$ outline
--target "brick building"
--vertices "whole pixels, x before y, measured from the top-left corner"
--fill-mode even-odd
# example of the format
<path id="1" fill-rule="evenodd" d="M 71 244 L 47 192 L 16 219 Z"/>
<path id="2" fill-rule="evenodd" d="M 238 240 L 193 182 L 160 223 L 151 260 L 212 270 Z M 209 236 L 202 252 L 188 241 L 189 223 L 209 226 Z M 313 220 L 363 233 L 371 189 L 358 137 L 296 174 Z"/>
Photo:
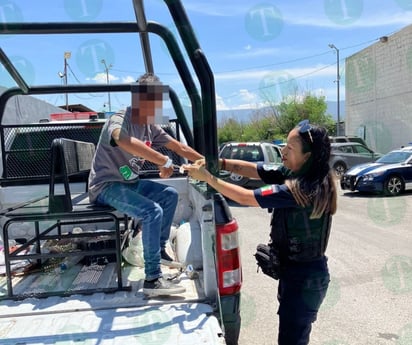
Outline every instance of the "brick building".
<path id="1" fill-rule="evenodd" d="M 364 138 L 370 147 L 379 152 L 385 153 L 393 149 L 412 142 L 412 25 L 411 25 L 390 36 L 381 37 L 379 41 L 351 56 L 346 59 L 346 74 L 345 79 L 346 97 L 345 122 L 347 135 L 354 134 Z"/>

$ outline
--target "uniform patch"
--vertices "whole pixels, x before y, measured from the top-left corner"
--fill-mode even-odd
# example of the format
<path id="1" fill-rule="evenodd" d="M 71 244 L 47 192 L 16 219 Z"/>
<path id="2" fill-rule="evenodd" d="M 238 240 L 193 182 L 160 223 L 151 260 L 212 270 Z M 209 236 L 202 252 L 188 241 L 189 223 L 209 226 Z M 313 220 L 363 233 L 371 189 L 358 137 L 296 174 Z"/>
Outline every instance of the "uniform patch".
<path id="1" fill-rule="evenodd" d="M 260 190 L 262 196 L 266 196 L 271 195 L 277 192 L 278 190 L 276 185 L 266 185 L 268 186 L 261 187 Z"/>
<path id="2" fill-rule="evenodd" d="M 263 164 L 263 169 L 266 171 L 271 171 L 278 170 L 279 166 L 278 164 L 271 163 L 269 164 Z"/>

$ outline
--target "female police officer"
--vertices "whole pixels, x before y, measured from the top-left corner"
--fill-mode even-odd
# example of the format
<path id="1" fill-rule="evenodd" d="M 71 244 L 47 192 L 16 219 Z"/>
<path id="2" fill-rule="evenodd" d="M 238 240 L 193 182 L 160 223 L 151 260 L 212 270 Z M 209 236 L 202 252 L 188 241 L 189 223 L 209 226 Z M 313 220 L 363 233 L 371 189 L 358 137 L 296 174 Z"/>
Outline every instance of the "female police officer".
<path id="1" fill-rule="evenodd" d="M 261 163 L 257 164 L 239 160 L 219 160 L 220 168 L 248 177 L 259 178 L 269 185 L 255 190 L 251 190 L 222 181 L 208 172 L 204 167 L 204 161 L 198 161 L 193 165 L 184 165 L 190 176 L 198 180 L 205 181 L 219 192 L 242 205 L 257 206 L 264 208 L 273 209 L 271 225 L 271 240 L 269 245 L 277 254 L 280 264 L 278 294 L 279 307 L 278 311 L 279 319 L 278 343 L 282 345 L 299 345 L 308 344 L 312 325 L 328 288 L 329 280 L 327 261 L 325 254 L 331 223 L 331 216 L 336 212 L 336 190 L 329 167 L 330 143 L 327 131 L 322 127 L 312 125 L 305 119 L 289 132 L 286 145 L 282 150 L 283 165 L 279 168 L 274 169 Z"/>

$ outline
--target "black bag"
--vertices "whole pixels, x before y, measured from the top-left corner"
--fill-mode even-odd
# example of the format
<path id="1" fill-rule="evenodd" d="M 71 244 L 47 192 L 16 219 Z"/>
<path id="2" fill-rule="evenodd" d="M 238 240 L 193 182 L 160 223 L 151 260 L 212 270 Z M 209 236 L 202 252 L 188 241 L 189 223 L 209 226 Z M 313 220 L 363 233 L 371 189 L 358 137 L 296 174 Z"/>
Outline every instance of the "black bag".
<path id="1" fill-rule="evenodd" d="M 257 246 L 257 250 L 254 255 L 257 261 L 258 271 L 260 266 L 263 273 L 276 280 L 280 279 L 279 278 L 280 272 L 280 262 L 277 254 L 273 247 L 269 245 L 264 244 L 260 244 Z"/>

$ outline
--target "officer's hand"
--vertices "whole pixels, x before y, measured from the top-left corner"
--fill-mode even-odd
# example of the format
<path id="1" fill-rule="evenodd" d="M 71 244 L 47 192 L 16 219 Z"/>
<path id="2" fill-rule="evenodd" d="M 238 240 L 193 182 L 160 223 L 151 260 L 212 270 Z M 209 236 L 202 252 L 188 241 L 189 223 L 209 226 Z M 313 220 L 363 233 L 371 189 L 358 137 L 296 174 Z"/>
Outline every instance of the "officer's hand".
<path id="1" fill-rule="evenodd" d="M 205 166 L 206 162 L 205 164 L 205 158 L 202 158 L 197 160 L 192 164 L 200 166 Z"/>
<path id="2" fill-rule="evenodd" d="M 204 166 L 193 164 L 184 164 L 182 166 L 185 171 L 187 171 L 189 176 L 197 180 L 204 181 L 206 181 L 209 174 L 209 173 L 204 167 Z"/>

